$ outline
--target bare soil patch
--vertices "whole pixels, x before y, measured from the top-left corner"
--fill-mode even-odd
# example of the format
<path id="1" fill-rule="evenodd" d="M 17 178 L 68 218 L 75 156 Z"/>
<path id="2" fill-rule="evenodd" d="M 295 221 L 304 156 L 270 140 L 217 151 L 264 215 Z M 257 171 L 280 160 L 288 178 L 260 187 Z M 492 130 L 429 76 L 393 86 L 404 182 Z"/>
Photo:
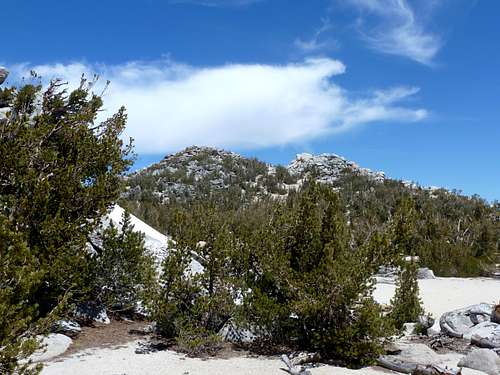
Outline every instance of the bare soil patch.
<path id="1" fill-rule="evenodd" d="M 82 327 L 82 331 L 77 338 L 73 339 L 73 343 L 67 351 L 60 357 L 57 359 L 66 357 L 87 349 L 95 348 L 117 347 L 146 336 L 140 332 L 150 323 L 146 321 L 112 320 L 110 324 L 95 323 L 94 325 Z"/>

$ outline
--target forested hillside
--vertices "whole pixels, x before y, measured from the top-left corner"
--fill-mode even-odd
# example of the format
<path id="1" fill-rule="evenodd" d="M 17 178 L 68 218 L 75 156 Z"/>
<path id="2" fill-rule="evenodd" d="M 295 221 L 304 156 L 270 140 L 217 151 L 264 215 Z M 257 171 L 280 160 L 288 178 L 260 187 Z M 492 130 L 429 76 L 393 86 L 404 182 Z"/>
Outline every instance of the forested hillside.
<path id="1" fill-rule="evenodd" d="M 421 264 L 431 268 L 440 276 L 473 276 L 490 274 L 493 270 L 500 237 L 500 206 L 498 202 L 491 204 L 478 196 L 468 197 L 456 191 L 426 188 L 388 178 L 381 172 L 373 172 L 333 154 L 314 156 L 302 153 L 287 167 L 270 165 L 255 159 L 246 158 L 234 153 L 211 148 L 192 147 L 178 153 L 166 157 L 160 162 L 126 177 L 127 189 L 120 202 L 133 213 L 161 231 L 173 235 L 180 230 L 178 220 L 180 213 L 186 213 L 197 206 L 200 215 L 204 215 L 204 210 L 216 205 L 218 214 L 227 219 L 236 217 L 250 226 L 261 207 L 269 205 L 283 205 L 303 188 L 304 183 L 311 179 L 331 186 L 337 193 L 350 225 L 356 228 L 356 235 L 363 237 L 383 228 L 390 223 L 398 206 L 405 199 L 410 204 L 413 252 L 421 257 Z"/>

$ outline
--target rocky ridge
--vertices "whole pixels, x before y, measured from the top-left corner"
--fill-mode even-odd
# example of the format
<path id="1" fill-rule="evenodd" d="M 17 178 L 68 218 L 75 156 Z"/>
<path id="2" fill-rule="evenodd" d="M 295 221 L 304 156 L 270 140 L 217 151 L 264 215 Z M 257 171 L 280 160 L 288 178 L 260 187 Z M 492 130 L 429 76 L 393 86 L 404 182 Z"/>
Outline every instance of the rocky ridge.
<path id="1" fill-rule="evenodd" d="M 179 198 L 192 196 L 232 188 L 243 194 L 286 196 L 289 191 L 298 189 L 307 178 L 312 177 L 320 182 L 332 184 L 347 173 L 355 173 L 377 182 L 383 182 L 386 178 L 384 172 L 374 172 L 368 169 L 360 167 L 355 163 L 335 154 L 312 155 L 304 153 L 299 155 L 287 166 L 276 166 L 262 162 L 254 158 L 247 158 L 235 153 L 215 148 L 193 146 L 175 154 L 169 155 L 159 162 L 136 172 L 127 177 L 127 187 L 126 198 L 134 198 L 144 194 L 150 194 L 163 202 L 174 197 Z"/>

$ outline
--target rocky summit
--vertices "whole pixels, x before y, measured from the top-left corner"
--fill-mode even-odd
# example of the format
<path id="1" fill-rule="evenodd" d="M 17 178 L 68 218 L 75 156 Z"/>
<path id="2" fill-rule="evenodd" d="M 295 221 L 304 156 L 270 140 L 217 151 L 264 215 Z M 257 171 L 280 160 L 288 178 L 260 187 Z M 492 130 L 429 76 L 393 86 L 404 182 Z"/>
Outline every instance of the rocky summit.
<path id="1" fill-rule="evenodd" d="M 185 198 L 220 190 L 232 189 L 249 196 L 261 195 L 286 196 L 289 191 L 298 189 L 306 179 L 313 178 L 319 182 L 333 184 L 342 177 L 352 173 L 364 176 L 375 182 L 383 182 L 386 178 L 384 172 L 373 172 L 368 169 L 360 167 L 355 163 L 335 154 L 329 154 L 313 155 L 304 153 L 299 155 L 287 166 L 267 164 L 254 158 L 246 158 L 236 153 L 214 148 L 193 146 L 174 154 L 169 155 L 159 162 L 134 173 L 127 177 L 127 191 L 124 197 L 133 199 L 145 194 L 151 195 L 162 201 L 167 201 L 173 198 Z"/>
<path id="2" fill-rule="evenodd" d="M 385 172 L 374 172 L 368 169 L 359 167 L 355 162 L 347 160 L 343 157 L 332 153 L 325 153 L 316 156 L 308 153 L 302 153 L 297 155 L 295 159 L 289 164 L 288 168 L 289 174 L 300 176 L 302 177 L 308 173 L 314 173 L 317 181 L 328 183 L 331 183 L 339 179 L 343 173 L 350 172 L 354 172 L 372 179 L 381 183 L 385 178 Z"/>

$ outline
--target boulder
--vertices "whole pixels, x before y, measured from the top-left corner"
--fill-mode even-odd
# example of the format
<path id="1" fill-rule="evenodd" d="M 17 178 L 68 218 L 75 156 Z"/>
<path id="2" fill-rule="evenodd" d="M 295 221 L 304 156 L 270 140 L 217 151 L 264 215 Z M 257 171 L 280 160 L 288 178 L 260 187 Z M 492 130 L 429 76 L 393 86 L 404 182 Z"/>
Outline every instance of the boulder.
<path id="1" fill-rule="evenodd" d="M 425 333 L 429 335 L 429 330 L 433 327 L 435 323 L 435 319 L 429 314 L 427 315 L 423 315 L 418 317 L 418 324 Z"/>
<path id="2" fill-rule="evenodd" d="M 493 351 L 489 349 L 476 349 L 460 360 L 458 364 L 459 367 L 465 367 L 476 370 L 485 372 L 490 375 L 500 375 L 500 357 Z"/>
<path id="3" fill-rule="evenodd" d="M 440 323 L 441 331 L 452 337 L 463 338 L 465 334 L 469 331 L 476 325 L 483 322 L 489 322 L 491 313 L 493 306 L 486 303 L 479 304 L 456 310 L 443 314 L 440 319 Z"/>
<path id="4" fill-rule="evenodd" d="M 59 334 L 50 334 L 47 336 L 41 336 L 38 338 L 40 343 L 42 347 L 30 356 L 30 360 L 35 363 L 40 362 L 44 362 L 52 359 L 64 353 L 69 348 L 72 343 L 72 339 L 65 335 Z"/>
<path id="5" fill-rule="evenodd" d="M 396 356 L 400 360 L 405 362 L 412 363 L 419 365 L 432 365 L 440 363 L 441 359 L 438 354 L 426 345 L 424 344 L 400 344 L 401 352 Z"/>
<path id="6" fill-rule="evenodd" d="M 4 83 L 9 74 L 8 70 L 2 67 L 0 67 L 0 85 Z"/>
<path id="7" fill-rule="evenodd" d="M 500 324 L 492 322 L 483 322 L 473 327 L 468 333 L 464 334 L 464 338 L 470 340 L 472 344 L 480 347 L 493 349 L 496 348 L 500 348 Z"/>
<path id="8" fill-rule="evenodd" d="M 419 268 L 417 274 L 417 279 L 434 279 L 436 278 L 432 270 L 428 268 Z"/>
<path id="9" fill-rule="evenodd" d="M 80 322 L 85 324 L 89 323 L 96 322 L 104 324 L 110 324 L 110 320 L 106 312 L 105 307 L 97 304 L 88 302 L 78 305 L 74 313 L 75 319 Z"/>
<path id="10" fill-rule="evenodd" d="M 218 336 L 222 338 L 225 341 L 233 343 L 251 343 L 257 339 L 258 335 L 254 332 L 249 329 L 236 325 L 233 320 L 229 320 L 223 326 L 218 333 Z"/>
<path id="11" fill-rule="evenodd" d="M 63 334 L 72 338 L 74 338 L 78 336 L 81 332 L 81 328 L 79 324 L 77 322 L 68 320 L 59 320 L 54 323 L 52 327 L 52 332 L 54 333 L 58 333 Z"/>
<path id="12" fill-rule="evenodd" d="M 442 362 L 442 358 L 425 344 L 410 344 L 398 343 L 397 345 L 401 351 L 395 355 L 386 355 L 379 357 L 378 362 L 381 366 L 391 370 L 407 373 L 411 373 L 413 371 L 419 366 L 427 366 L 439 364 Z"/>
<path id="13" fill-rule="evenodd" d="M 433 326 L 427 329 L 427 334 L 428 336 L 432 336 L 439 335 L 441 332 L 439 321 L 436 321 L 433 325 Z"/>

